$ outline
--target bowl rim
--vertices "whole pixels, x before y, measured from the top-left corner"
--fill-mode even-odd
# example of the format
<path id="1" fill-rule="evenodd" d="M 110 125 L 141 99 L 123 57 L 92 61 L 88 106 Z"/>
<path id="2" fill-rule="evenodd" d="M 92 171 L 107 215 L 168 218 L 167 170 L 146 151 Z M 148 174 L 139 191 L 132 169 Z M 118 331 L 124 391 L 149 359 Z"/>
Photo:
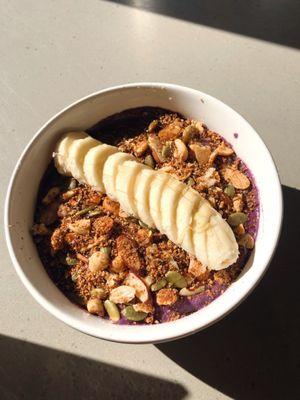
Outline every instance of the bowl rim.
<path id="1" fill-rule="evenodd" d="M 283 201 L 282 190 L 279 176 L 275 162 L 267 146 L 257 132 L 242 115 L 220 100 L 202 91 L 173 83 L 149 82 L 140 82 L 123 84 L 102 89 L 81 98 L 73 102 L 56 113 L 53 117 L 46 121 L 38 131 L 33 136 L 22 152 L 14 168 L 9 182 L 5 200 L 4 211 L 4 227 L 5 237 L 11 260 L 18 275 L 22 282 L 37 302 L 51 314 L 68 325 L 86 334 L 99 338 L 116 342 L 123 343 L 143 344 L 148 343 L 159 343 L 178 339 L 197 332 L 219 321 L 232 311 L 253 291 L 264 275 L 274 255 L 279 239 L 282 225 L 283 215 Z M 264 150 L 269 157 L 270 165 L 273 171 L 274 184 L 277 190 L 278 197 L 277 218 L 274 224 L 275 239 L 270 247 L 266 262 L 261 267 L 251 285 L 248 285 L 232 300 L 227 308 L 222 309 L 217 313 L 208 319 L 205 323 L 191 329 L 189 324 L 179 330 L 176 329 L 164 330 L 164 334 L 158 335 L 154 338 L 135 335 L 123 335 L 118 333 L 111 335 L 102 334 L 101 329 L 97 333 L 92 330 L 86 328 L 83 322 L 77 323 L 76 318 L 70 317 L 68 312 L 65 312 L 54 305 L 49 301 L 37 290 L 26 276 L 21 265 L 16 257 L 9 227 L 9 213 L 11 205 L 11 198 L 16 178 L 28 152 L 34 145 L 37 139 L 47 127 L 69 110 L 94 97 L 110 92 L 127 89 L 130 88 L 155 88 L 160 89 L 167 88 L 175 90 L 181 90 L 204 96 L 212 101 L 216 102 L 242 120 L 245 125 L 250 128 Z M 177 321 L 166 323 L 175 326 Z M 165 324 L 158 324 L 157 328 Z M 182 320 L 189 318 L 189 315 Z"/>

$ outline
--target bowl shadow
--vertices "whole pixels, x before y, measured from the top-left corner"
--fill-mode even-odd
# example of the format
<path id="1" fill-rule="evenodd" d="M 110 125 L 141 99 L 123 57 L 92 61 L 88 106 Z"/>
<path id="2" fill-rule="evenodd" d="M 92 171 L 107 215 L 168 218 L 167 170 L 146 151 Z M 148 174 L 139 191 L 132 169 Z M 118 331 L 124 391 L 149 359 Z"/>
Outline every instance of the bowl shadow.
<path id="1" fill-rule="evenodd" d="M 185 398 L 187 391 L 181 384 L 101 362 L 67 353 L 5 336 L 0 336 L 0 350 L 1 354 L 0 369 L 0 400 L 31 400 L 40 399 L 47 400 L 59 399 L 70 400 L 115 399 L 125 400 L 142 398 L 155 400 L 159 398 L 181 400 Z"/>
<path id="2" fill-rule="evenodd" d="M 296 206 L 300 204 L 300 191 L 283 185 L 284 210 L 283 228 L 276 253 L 264 278 L 253 294 L 226 318 L 207 329 L 192 336 L 173 342 L 157 345 L 158 349 L 195 376 L 225 394 L 237 399 L 285 399 L 300 398 L 300 387 L 299 383 L 300 369 L 300 348 L 299 344 L 300 318 L 299 308 L 300 300 L 300 269 L 296 251 L 300 244 L 300 217 Z"/>

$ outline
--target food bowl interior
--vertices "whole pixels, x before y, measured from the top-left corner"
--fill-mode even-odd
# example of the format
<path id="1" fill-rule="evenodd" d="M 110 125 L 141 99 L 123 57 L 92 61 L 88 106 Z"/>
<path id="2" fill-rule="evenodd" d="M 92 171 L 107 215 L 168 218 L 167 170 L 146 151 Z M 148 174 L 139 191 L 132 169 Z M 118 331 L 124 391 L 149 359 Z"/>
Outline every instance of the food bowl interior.
<path id="1" fill-rule="evenodd" d="M 66 323 L 86 333 L 105 339 L 132 343 L 164 341 L 189 334 L 207 326 L 219 319 L 231 310 L 248 294 L 258 281 L 266 268 L 275 247 L 280 229 L 281 215 L 281 190 L 277 174 L 269 152 L 255 131 L 241 116 L 218 100 L 198 91 L 174 85 L 148 84 L 128 85 L 98 92 L 72 105 L 58 114 L 40 130 L 25 150 L 16 168 L 7 200 L 6 228 L 9 248 L 16 268 L 23 282 L 34 296 L 47 310 Z M 260 220 L 256 247 L 241 276 L 223 295 L 201 310 L 179 320 L 158 325 L 120 326 L 89 314 L 72 303 L 57 289 L 48 276 L 40 260 L 30 234 L 39 183 L 46 168 L 50 161 L 55 144 L 62 132 L 89 128 L 103 118 L 126 109 L 140 106 L 157 106 L 180 112 L 185 116 L 205 121 L 206 125 L 220 134 L 233 145 L 235 151 L 245 162 L 252 172 L 259 190 L 260 206 Z"/>

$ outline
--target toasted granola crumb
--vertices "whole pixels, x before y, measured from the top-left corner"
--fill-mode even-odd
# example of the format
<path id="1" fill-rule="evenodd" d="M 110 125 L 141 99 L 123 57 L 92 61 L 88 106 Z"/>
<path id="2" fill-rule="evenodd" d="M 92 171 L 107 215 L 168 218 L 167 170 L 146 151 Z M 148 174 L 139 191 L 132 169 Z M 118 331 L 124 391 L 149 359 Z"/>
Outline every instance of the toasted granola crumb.
<path id="1" fill-rule="evenodd" d="M 177 301 L 178 297 L 178 291 L 175 289 L 167 288 L 163 288 L 165 289 L 162 289 L 157 292 L 156 299 L 158 305 L 171 305 L 175 303 Z"/>

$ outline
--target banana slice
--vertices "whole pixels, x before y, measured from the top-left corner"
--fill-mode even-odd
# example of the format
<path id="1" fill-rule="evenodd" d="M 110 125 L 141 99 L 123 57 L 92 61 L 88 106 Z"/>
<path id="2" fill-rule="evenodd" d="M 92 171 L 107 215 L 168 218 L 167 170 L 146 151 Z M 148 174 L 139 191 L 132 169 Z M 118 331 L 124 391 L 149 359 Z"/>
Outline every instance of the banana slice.
<path id="1" fill-rule="evenodd" d="M 188 188 L 187 190 L 179 200 L 177 206 L 176 221 L 177 237 L 176 242 L 189 253 L 194 254 L 194 248 L 192 230 L 193 217 L 196 210 L 196 208 L 199 204 L 200 198 L 199 193 L 192 188 Z"/>
<path id="2" fill-rule="evenodd" d="M 131 154 L 119 152 L 117 152 L 109 156 L 106 161 L 104 165 L 103 172 L 103 182 L 105 189 L 106 194 L 112 198 L 118 201 L 117 193 L 115 187 L 115 183 L 118 170 L 118 166 L 125 161 L 130 160 L 136 160 Z"/>
<path id="3" fill-rule="evenodd" d="M 137 177 L 133 189 L 135 205 L 137 212 L 137 217 L 144 223 L 150 227 L 155 227 L 155 225 L 150 212 L 151 208 L 149 201 L 150 197 L 149 196 L 149 191 L 153 186 L 153 180 L 157 177 L 157 173 L 154 170 L 144 165 Z"/>
<path id="4" fill-rule="evenodd" d="M 126 212 L 131 215 L 137 216 L 138 212 L 135 204 L 134 193 L 133 189 L 135 184 L 136 179 L 138 175 L 145 166 L 138 162 L 130 160 L 125 160 L 123 163 L 119 164 L 116 177 L 115 186 L 116 193 L 122 209 Z"/>
<path id="5" fill-rule="evenodd" d="M 84 159 L 83 170 L 86 182 L 97 190 L 102 191 L 100 192 L 105 192 L 105 188 L 103 182 L 103 171 L 104 165 L 108 157 L 113 154 L 117 152 L 117 148 L 115 146 L 111 146 L 106 144 L 99 144 L 88 151 Z"/>
<path id="6" fill-rule="evenodd" d="M 85 178 L 83 168 L 84 159 L 87 153 L 91 148 L 96 146 L 102 143 L 91 137 L 85 137 L 87 138 L 74 140 L 69 149 L 68 156 L 68 166 L 72 174 L 72 176 L 80 182 L 85 182 Z"/>
<path id="7" fill-rule="evenodd" d="M 161 209 L 161 198 L 163 194 L 165 188 L 167 184 L 171 179 L 171 175 L 161 172 L 155 172 L 155 177 L 151 184 L 149 194 L 149 198 L 150 214 L 155 227 L 161 232 L 163 228 L 162 223 L 162 212 L 165 212 L 165 210 Z"/>
<path id="8" fill-rule="evenodd" d="M 162 220 L 161 228 L 161 232 L 167 235 L 173 242 L 177 242 L 177 229 L 176 218 L 177 206 L 179 201 L 184 195 L 188 189 L 187 185 L 184 184 L 172 177 L 171 177 L 166 184 L 163 189 L 160 202 L 161 216 L 161 222 Z"/>
<path id="9" fill-rule="evenodd" d="M 68 162 L 69 160 L 68 155 L 70 147 L 75 140 L 80 139 L 88 138 L 88 134 L 82 131 L 83 132 L 69 132 L 63 135 L 61 139 L 58 142 L 55 148 L 54 153 L 54 160 L 55 166 L 60 174 L 71 176 L 71 172 L 68 166 Z"/>

